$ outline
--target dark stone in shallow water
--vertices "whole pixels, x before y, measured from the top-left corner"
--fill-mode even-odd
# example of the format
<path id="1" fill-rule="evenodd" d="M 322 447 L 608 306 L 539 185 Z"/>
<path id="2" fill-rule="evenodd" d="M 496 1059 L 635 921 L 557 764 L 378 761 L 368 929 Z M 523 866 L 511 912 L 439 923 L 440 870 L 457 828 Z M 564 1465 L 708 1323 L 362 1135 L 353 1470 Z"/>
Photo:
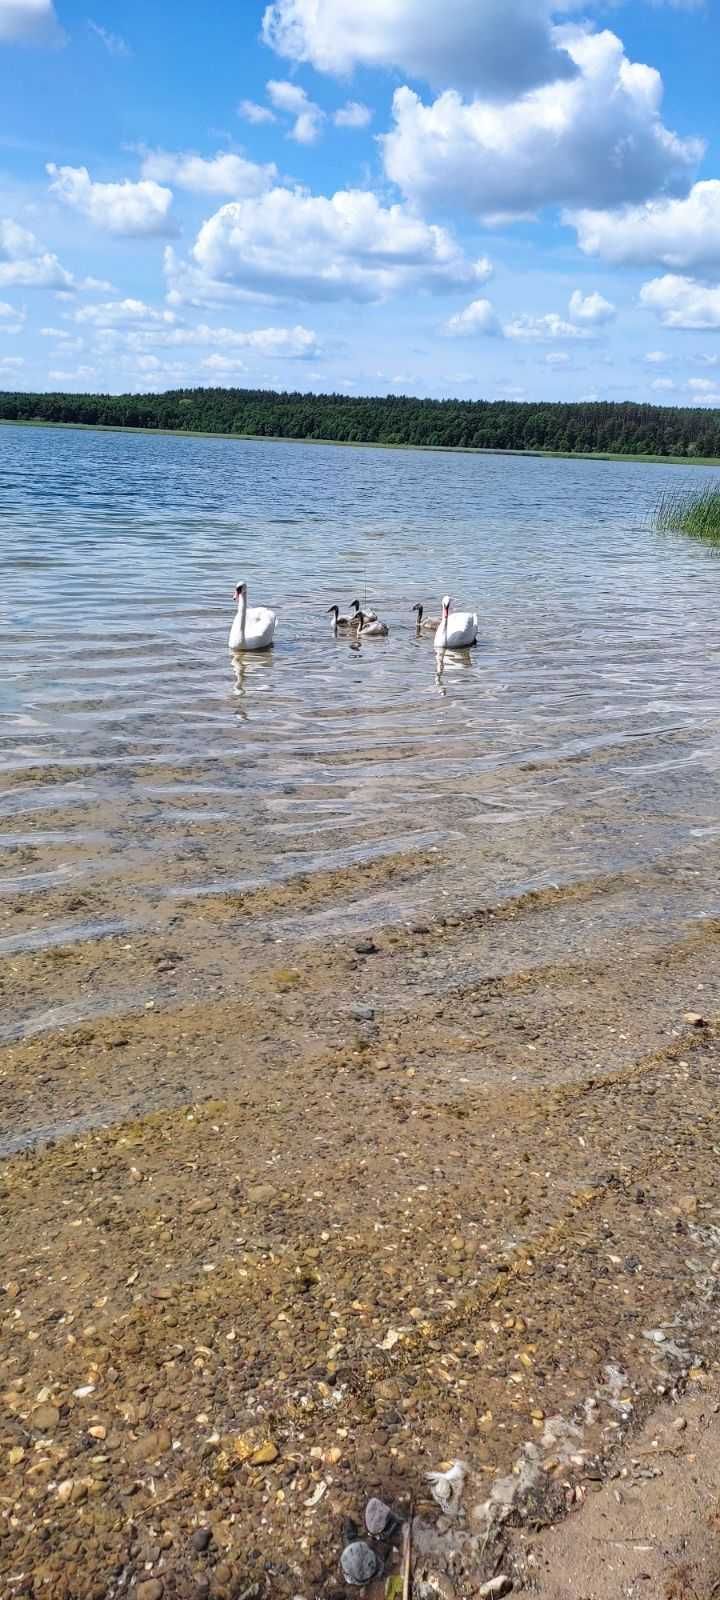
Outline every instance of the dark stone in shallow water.
<path id="1" fill-rule="evenodd" d="M 371 939 L 358 941 L 354 947 L 355 953 L 363 955 L 369 955 L 377 953 L 377 947 Z"/>
<path id="2" fill-rule="evenodd" d="M 372 1581 L 381 1569 L 381 1563 L 373 1550 L 364 1541 L 355 1541 L 345 1547 L 341 1555 L 340 1564 L 346 1582 L 354 1585 L 363 1586 Z"/>

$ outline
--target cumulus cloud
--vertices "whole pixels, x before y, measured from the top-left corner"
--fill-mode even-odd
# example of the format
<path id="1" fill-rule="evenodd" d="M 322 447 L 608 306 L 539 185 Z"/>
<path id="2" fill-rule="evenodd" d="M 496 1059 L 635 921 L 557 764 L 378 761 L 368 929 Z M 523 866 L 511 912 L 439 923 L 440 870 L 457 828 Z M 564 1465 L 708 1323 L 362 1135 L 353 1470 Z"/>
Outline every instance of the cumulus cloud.
<path id="1" fill-rule="evenodd" d="M 576 289 L 571 295 L 569 303 L 569 313 L 572 320 L 581 323 L 592 325 L 599 325 L 613 320 L 616 314 L 616 306 L 597 292 L 583 296 L 580 290 Z"/>
<path id="2" fill-rule="evenodd" d="M 452 337 L 479 335 L 498 335 L 502 331 L 500 323 L 494 308 L 488 299 L 478 298 L 469 303 L 463 310 L 450 317 L 446 323 L 444 331 Z"/>
<path id="3" fill-rule="evenodd" d="M 696 183 L 685 198 L 662 197 L 616 211 L 581 210 L 567 218 L 577 230 L 579 248 L 585 253 L 618 265 L 646 265 L 656 262 L 674 269 L 720 266 L 720 180 L 712 179 Z"/>
<path id="4" fill-rule="evenodd" d="M 268 356 L 301 359 L 318 355 L 318 334 L 299 323 L 291 327 L 271 326 L 255 329 L 237 329 L 225 326 L 214 327 L 206 323 L 190 324 L 181 320 L 173 310 L 155 308 L 140 300 L 128 298 L 123 300 L 78 308 L 73 321 L 97 335 L 105 346 L 118 346 L 125 350 L 146 351 L 148 347 L 169 348 L 197 347 L 250 350 Z"/>
<path id="5" fill-rule="evenodd" d="M 439 290 L 486 280 L 490 268 L 486 258 L 471 263 L 450 234 L 442 227 L 428 224 L 398 204 L 384 208 L 373 193 L 359 190 L 339 191 L 331 197 L 313 195 L 304 190 L 278 187 L 259 197 L 228 203 L 202 225 L 192 251 L 194 264 L 206 280 L 268 295 L 316 300 L 378 300 L 407 288 Z"/>
<path id="6" fill-rule="evenodd" d="M 654 350 L 646 353 L 644 359 L 647 364 L 658 365 L 665 363 L 670 357 L 664 352 L 659 350 Z"/>
<path id="7" fill-rule="evenodd" d="M 75 286 L 75 281 L 70 273 L 63 268 L 56 255 L 43 249 L 33 234 L 12 220 L 0 218 L 0 288 L 18 287 L 69 290 Z"/>
<path id="8" fill-rule="evenodd" d="M 428 4 L 428 0 L 276 0 L 267 7 L 263 20 L 264 41 L 285 58 L 311 64 L 319 71 L 345 75 L 357 66 L 396 68 L 441 88 L 453 84 L 470 91 L 478 90 L 491 96 L 521 93 L 537 86 L 574 76 L 576 69 L 563 41 L 551 27 L 551 0 L 445 0 L 442 5 Z"/>
<path id="9" fill-rule="evenodd" d="M 0 44 L 48 45 L 61 43 L 64 36 L 58 23 L 52 0 L 0 0 Z"/>
<path id="10" fill-rule="evenodd" d="M 53 382 L 76 384 L 74 383 L 86 383 L 97 377 L 97 368 L 87 365 L 79 365 L 73 369 L 50 369 L 48 376 L 49 380 Z"/>
<path id="11" fill-rule="evenodd" d="M 196 154 L 155 151 L 144 154 L 141 171 L 143 178 L 161 183 L 170 183 L 191 192 L 239 197 L 259 194 L 271 186 L 278 176 L 276 163 L 257 164 L 238 154 L 220 151 L 210 158 L 204 158 Z"/>
<path id="12" fill-rule="evenodd" d="M 373 112 L 367 105 L 356 101 L 348 101 L 333 114 L 333 121 L 336 127 L 359 129 L 367 127 L 372 120 Z"/>
<path id="13" fill-rule="evenodd" d="M 675 385 L 672 379 L 666 378 L 659 378 L 654 380 L 651 385 L 651 390 L 658 392 L 669 392 L 675 389 Z"/>
<path id="14" fill-rule="evenodd" d="M 707 286 L 683 275 L 667 274 L 643 284 L 640 293 L 641 304 L 655 312 L 664 326 L 671 328 L 695 330 L 711 330 L 720 328 L 720 286 Z"/>
<path id="15" fill-rule="evenodd" d="M 527 314 L 520 315 L 504 325 L 505 337 L 523 342 L 542 342 L 552 340 L 569 340 L 584 339 L 591 336 L 588 329 L 567 321 L 554 312 L 540 316 L 534 316 Z"/>
<path id="16" fill-rule="evenodd" d="M 716 381 L 706 379 L 694 378 L 687 381 L 687 388 L 692 391 L 699 394 L 706 394 L 715 391 L 717 387 Z"/>
<path id="17" fill-rule="evenodd" d="M 253 124 L 259 125 L 265 123 L 271 123 L 276 121 L 274 112 L 268 107 L 248 99 L 243 99 L 238 106 L 238 115 Z"/>
<path id="18" fill-rule="evenodd" d="M 396 90 L 393 101 L 394 127 L 382 139 L 386 173 L 415 204 L 465 207 L 484 217 L 526 216 L 546 205 L 612 207 L 643 201 L 648 195 L 684 184 L 702 155 L 703 145 L 698 139 L 682 139 L 666 128 L 661 119 L 662 79 L 654 69 L 627 59 L 621 41 L 609 30 L 597 33 L 569 26 L 560 31 L 578 72 L 574 78 L 534 90 L 502 107 L 480 97 L 467 102 L 452 88 L 427 106 L 407 85 Z"/>
<path id="19" fill-rule="evenodd" d="M 26 316 L 25 311 L 17 308 L 6 302 L 0 301 L 0 335 L 15 335 L 22 331 Z"/>
<path id="20" fill-rule="evenodd" d="M 173 234 L 176 230 L 170 215 L 172 191 L 149 179 L 133 182 L 127 179 L 117 183 L 93 182 L 86 167 L 76 168 L 47 163 L 46 170 L 51 178 L 50 189 L 67 205 L 85 216 L 97 229 L 116 236 L 141 237 Z"/>
<path id="21" fill-rule="evenodd" d="M 0 357 L 0 370 L 5 371 L 13 371 L 21 368 L 24 364 L 24 359 L 20 357 L 9 357 Z"/>
<path id="22" fill-rule="evenodd" d="M 316 142 L 322 133 L 325 120 L 325 114 L 320 107 L 310 100 L 305 91 L 297 85 L 284 80 L 270 80 L 267 85 L 268 96 L 276 110 L 291 115 L 293 122 L 289 136 L 297 142 L 304 144 L 311 144 Z"/>

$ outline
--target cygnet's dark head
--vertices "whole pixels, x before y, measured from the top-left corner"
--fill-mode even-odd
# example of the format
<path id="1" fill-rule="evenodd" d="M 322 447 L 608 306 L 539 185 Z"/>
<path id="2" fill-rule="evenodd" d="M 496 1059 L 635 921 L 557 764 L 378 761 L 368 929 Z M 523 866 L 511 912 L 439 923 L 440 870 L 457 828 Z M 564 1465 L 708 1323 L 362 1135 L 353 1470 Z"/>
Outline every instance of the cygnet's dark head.
<path id="1" fill-rule="evenodd" d="M 412 607 L 412 611 L 417 614 L 417 622 L 420 623 L 422 619 L 424 607 L 422 603 L 417 603 Z"/>

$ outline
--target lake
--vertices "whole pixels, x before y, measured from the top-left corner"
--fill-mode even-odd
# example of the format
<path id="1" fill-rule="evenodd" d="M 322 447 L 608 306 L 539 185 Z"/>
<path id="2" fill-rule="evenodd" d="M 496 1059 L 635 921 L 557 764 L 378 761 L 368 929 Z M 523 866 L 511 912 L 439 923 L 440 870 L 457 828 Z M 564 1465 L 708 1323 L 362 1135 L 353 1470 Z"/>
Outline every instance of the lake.
<path id="1" fill-rule="evenodd" d="M 528 890 L 609 877 L 628 890 L 603 903 L 601 936 L 632 916 L 661 932 L 675 910 L 673 882 L 642 911 L 642 872 L 673 867 L 697 876 L 697 914 L 717 913 L 719 896 L 703 856 L 720 829 L 720 705 L 718 604 L 720 561 L 698 544 L 649 532 L 649 513 L 662 488 L 715 476 L 704 469 L 488 455 L 469 455 L 8 426 L 0 429 L 1 611 L 4 668 L 0 690 L 1 953 L 12 956 L 167 927 L 194 903 L 392 858 L 437 855 L 443 870 L 384 875 L 353 896 L 268 907 L 266 936 L 317 937 L 479 902 L 492 906 Z M 437 676 L 431 638 L 416 639 L 411 606 L 421 600 L 433 616 L 445 591 L 480 615 L 479 648 Z M 276 648 L 233 669 L 226 648 L 234 584 L 249 583 L 250 603 L 271 603 L 280 617 Z M 75 1019 L 112 1003 L 91 985 L 59 1006 L 38 993 L 5 1018 L 5 1037 Z M 374 604 L 391 629 L 388 640 L 367 641 L 358 653 L 331 635 L 327 607 L 356 597 Z M 127 980 L 122 1005 L 144 1003 Z"/>

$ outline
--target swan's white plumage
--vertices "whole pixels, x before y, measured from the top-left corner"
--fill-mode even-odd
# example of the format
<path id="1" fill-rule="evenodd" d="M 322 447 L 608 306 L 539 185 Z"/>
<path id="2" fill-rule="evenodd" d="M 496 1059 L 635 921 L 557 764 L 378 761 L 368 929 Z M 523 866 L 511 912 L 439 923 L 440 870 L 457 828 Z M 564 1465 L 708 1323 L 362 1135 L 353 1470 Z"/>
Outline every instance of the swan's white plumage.
<path id="1" fill-rule="evenodd" d="M 277 614 L 270 608 L 263 606 L 248 608 L 247 603 L 247 585 L 238 587 L 238 611 L 231 627 L 227 645 L 230 651 L 253 650 L 263 650 L 272 646 L 277 625 Z"/>
<path id="2" fill-rule="evenodd" d="M 434 647 L 437 652 L 466 648 L 476 643 L 478 627 L 477 613 L 471 612 L 451 612 L 449 608 L 451 603 L 449 596 L 443 596 L 443 615 L 434 637 Z"/>

